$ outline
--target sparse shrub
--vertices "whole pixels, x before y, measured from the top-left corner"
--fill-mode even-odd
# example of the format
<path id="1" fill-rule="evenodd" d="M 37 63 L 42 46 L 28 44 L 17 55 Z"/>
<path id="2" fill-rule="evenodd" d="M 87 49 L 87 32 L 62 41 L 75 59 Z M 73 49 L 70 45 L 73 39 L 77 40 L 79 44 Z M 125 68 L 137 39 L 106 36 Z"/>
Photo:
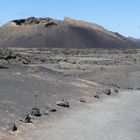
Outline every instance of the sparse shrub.
<path id="1" fill-rule="evenodd" d="M 8 68 L 7 67 L 6 65 L 9 63 L 5 60 L 0 60 L 0 69 Z"/>
<path id="2" fill-rule="evenodd" d="M 29 66 L 28 71 L 28 72 L 32 73 L 36 73 L 39 72 L 39 68 L 36 66 Z"/>

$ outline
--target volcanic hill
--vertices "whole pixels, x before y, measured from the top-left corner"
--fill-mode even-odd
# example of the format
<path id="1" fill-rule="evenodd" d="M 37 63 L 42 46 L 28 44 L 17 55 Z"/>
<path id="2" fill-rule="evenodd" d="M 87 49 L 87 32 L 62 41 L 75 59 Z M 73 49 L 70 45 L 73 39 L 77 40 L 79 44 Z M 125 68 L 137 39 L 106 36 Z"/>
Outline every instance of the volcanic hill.
<path id="1" fill-rule="evenodd" d="M 138 47 L 137 43 L 131 39 L 128 38 L 116 32 L 112 32 L 99 25 L 83 21 L 81 21 L 65 17 L 63 21 L 54 19 L 52 18 L 41 18 L 29 17 L 31 18 L 13 20 L 0 27 L 0 47 L 6 47 L 27 48 L 134 48 Z"/>

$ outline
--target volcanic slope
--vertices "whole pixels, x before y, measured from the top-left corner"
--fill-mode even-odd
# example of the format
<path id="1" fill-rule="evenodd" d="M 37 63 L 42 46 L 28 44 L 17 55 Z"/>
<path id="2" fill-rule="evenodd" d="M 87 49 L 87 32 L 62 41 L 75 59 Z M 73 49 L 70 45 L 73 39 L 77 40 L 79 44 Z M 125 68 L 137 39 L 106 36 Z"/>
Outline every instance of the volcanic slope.
<path id="1" fill-rule="evenodd" d="M 107 30 L 103 27 L 96 24 L 91 23 L 77 20 L 66 17 L 65 17 L 63 21 L 50 18 L 41 18 L 29 17 L 31 18 L 24 19 L 20 19 L 11 21 L 0 27 L 0 47 L 7 47 L 28 48 L 133 48 L 137 47 L 136 43 L 130 39 L 123 36 L 116 32 L 116 33 Z"/>

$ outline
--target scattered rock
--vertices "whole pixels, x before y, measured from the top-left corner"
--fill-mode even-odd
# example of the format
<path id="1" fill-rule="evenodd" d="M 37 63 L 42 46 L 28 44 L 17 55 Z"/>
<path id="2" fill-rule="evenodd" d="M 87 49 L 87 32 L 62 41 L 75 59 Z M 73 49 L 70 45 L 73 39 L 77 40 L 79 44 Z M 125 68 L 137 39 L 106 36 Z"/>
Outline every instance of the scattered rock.
<path id="1" fill-rule="evenodd" d="M 7 125 L 7 130 L 12 131 L 17 131 L 17 125 L 16 127 L 15 123 L 12 122 Z"/>
<path id="2" fill-rule="evenodd" d="M 23 64 L 28 65 L 29 64 L 28 60 L 23 59 L 22 62 Z"/>
<path id="3" fill-rule="evenodd" d="M 99 95 L 95 95 L 94 97 L 96 98 L 100 98 Z"/>
<path id="4" fill-rule="evenodd" d="M 31 110 L 30 114 L 33 116 L 37 116 L 37 117 L 41 116 L 40 109 L 35 107 L 34 106 Z"/>
<path id="5" fill-rule="evenodd" d="M 118 88 L 113 88 L 113 92 L 118 93 L 119 92 Z"/>
<path id="6" fill-rule="evenodd" d="M 80 101 L 82 103 L 86 103 L 86 100 L 83 98 L 81 98 Z"/>
<path id="7" fill-rule="evenodd" d="M 108 95 L 108 96 L 111 95 L 111 89 L 109 88 L 106 88 L 102 89 L 103 94 Z"/>
<path id="8" fill-rule="evenodd" d="M 102 71 L 105 71 L 107 69 L 104 67 L 100 67 L 101 72 Z"/>
<path id="9" fill-rule="evenodd" d="M 64 108 L 69 108 L 70 106 L 68 101 L 66 100 L 68 99 L 62 99 L 62 100 L 57 102 L 56 104 L 59 106 L 66 107 Z"/>
<path id="10" fill-rule="evenodd" d="M 46 110 L 48 110 L 50 112 L 56 112 L 58 110 L 49 104 L 47 105 L 46 106 Z"/>
<path id="11" fill-rule="evenodd" d="M 43 110 L 41 114 L 44 115 L 49 115 L 49 111 L 47 110 Z"/>
<path id="12" fill-rule="evenodd" d="M 111 88 L 113 89 L 109 88 L 101 88 L 103 89 L 99 89 L 97 93 L 98 94 L 93 97 L 99 98 L 101 94 L 102 95 L 109 95 L 107 96 L 111 95 L 114 95 L 118 93 L 119 92 L 118 88 Z"/>
<path id="13" fill-rule="evenodd" d="M 111 89 L 107 88 L 106 88 L 102 90 L 103 94 L 107 95 L 111 95 Z"/>
<path id="14" fill-rule="evenodd" d="M 0 69 L 7 69 L 7 65 L 9 63 L 5 60 L 0 60 Z"/>
<path id="15" fill-rule="evenodd" d="M 97 92 L 98 97 L 100 95 L 108 95 L 108 96 L 112 94 L 111 91 L 111 89 L 109 88 L 101 88 L 103 89 L 99 89 Z"/>
<path id="16" fill-rule="evenodd" d="M 21 121 L 25 123 L 31 123 L 31 116 L 28 114 L 25 115 L 24 114 L 20 120 Z"/>
<path id="17" fill-rule="evenodd" d="M 56 25 L 58 24 L 54 21 L 48 21 L 50 22 L 46 23 L 45 27 L 52 26 L 52 25 Z"/>
<path id="18" fill-rule="evenodd" d="M 0 59 L 8 60 L 11 59 L 15 59 L 17 55 L 18 54 L 13 53 L 15 52 L 11 50 L 6 48 L 7 49 L 0 49 Z"/>
<path id="19" fill-rule="evenodd" d="M 10 23 L 13 23 L 17 26 L 22 26 L 33 25 L 44 24 L 52 21 L 53 22 L 54 22 L 53 24 L 57 24 L 58 23 L 54 23 L 56 22 L 52 20 L 54 19 L 50 18 L 42 18 L 30 17 L 26 19 L 19 19 L 13 20 L 7 24 L 7 26 L 14 25 Z"/>
<path id="20" fill-rule="evenodd" d="M 39 68 L 36 66 L 29 66 L 28 71 L 28 72 L 32 73 L 36 73 L 39 72 Z"/>
<path id="21" fill-rule="evenodd" d="M 37 18 L 33 17 L 30 17 L 25 20 L 25 24 L 39 24 L 39 20 Z"/>

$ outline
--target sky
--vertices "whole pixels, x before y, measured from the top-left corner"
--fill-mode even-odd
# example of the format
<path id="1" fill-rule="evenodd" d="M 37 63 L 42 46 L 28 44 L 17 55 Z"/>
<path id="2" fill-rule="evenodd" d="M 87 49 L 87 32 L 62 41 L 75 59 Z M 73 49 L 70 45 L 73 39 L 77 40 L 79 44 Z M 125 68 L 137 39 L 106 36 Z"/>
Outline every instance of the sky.
<path id="1" fill-rule="evenodd" d="M 140 38 L 140 0 L 0 0 L 0 25 L 2 25 L 7 22 L 14 19 L 25 18 L 34 16 L 35 17 L 50 17 L 63 20 L 65 16 L 80 20 L 83 20 L 91 22 L 96 23 L 103 26 L 109 30 L 112 31 L 118 32 L 126 36 L 132 36 L 136 38 Z"/>

